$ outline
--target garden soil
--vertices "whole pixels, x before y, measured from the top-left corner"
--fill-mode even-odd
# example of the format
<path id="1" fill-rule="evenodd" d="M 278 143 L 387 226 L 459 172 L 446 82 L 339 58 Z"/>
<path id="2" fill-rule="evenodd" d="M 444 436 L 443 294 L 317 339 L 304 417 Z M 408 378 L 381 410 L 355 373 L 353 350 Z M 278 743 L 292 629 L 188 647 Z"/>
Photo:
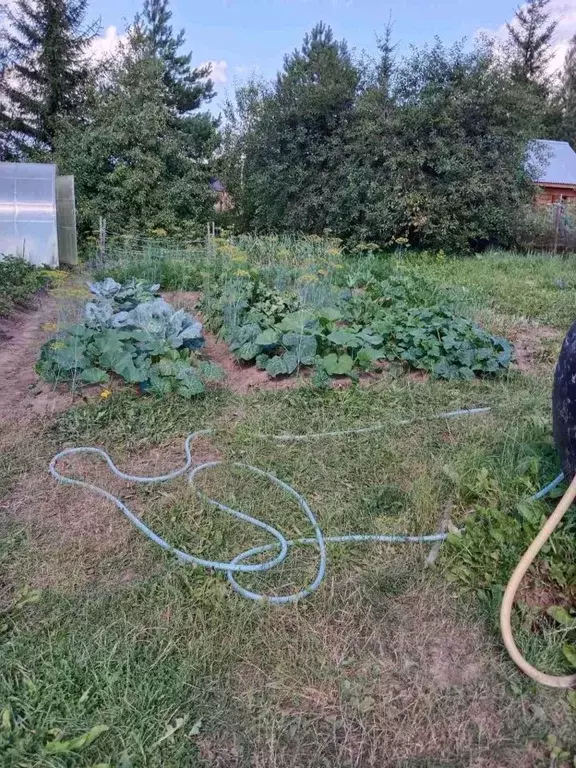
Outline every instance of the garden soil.
<path id="1" fill-rule="evenodd" d="M 58 313 L 57 301 L 52 295 L 42 294 L 36 298 L 35 305 L 27 310 L 19 311 L 7 319 L 0 321 L 0 414 L 1 431 L 4 432 L 10 424 L 26 424 L 37 418 L 46 418 L 69 407 L 73 401 L 73 395 L 63 386 L 61 391 L 52 384 L 42 381 L 33 369 L 41 346 L 54 333 L 44 329 L 57 321 Z"/>

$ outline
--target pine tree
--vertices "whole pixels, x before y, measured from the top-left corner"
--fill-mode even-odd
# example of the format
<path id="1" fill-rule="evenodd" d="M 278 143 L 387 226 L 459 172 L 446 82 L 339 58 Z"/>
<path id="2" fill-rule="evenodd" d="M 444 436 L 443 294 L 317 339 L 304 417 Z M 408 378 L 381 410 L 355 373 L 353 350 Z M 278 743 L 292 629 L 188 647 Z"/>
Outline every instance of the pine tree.
<path id="1" fill-rule="evenodd" d="M 551 45 L 558 21 L 551 19 L 551 14 L 548 8 L 551 0 L 529 0 L 526 4 L 517 9 L 512 23 L 507 23 L 508 37 L 508 47 L 511 58 L 513 74 L 518 81 L 545 85 L 548 79 L 546 70 L 552 56 Z"/>
<path id="2" fill-rule="evenodd" d="M 212 99 L 214 95 L 213 84 L 209 79 L 210 67 L 191 68 L 192 53 L 183 54 L 178 52 L 185 42 L 183 29 L 175 35 L 170 22 L 172 14 L 168 7 L 168 0 L 145 0 L 142 14 L 136 16 L 136 25 L 148 45 L 150 54 L 161 61 L 164 67 L 164 82 L 170 95 L 170 103 L 180 115 L 196 110 L 204 103 Z"/>
<path id="3" fill-rule="evenodd" d="M 79 116 L 91 70 L 87 54 L 89 45 L 98 30 L 96 25 L 86 28 L 85 19 L 88 0 L 16 0 L 14 7 L 8 11 L 8 30 L 5 35 L 9 74 L 1 83 L 0 132 L 3 142 L 10 136 L 15 156 L 27 156 L 39 152 L 52 152 L 59 119 L 73 120 Z"/>

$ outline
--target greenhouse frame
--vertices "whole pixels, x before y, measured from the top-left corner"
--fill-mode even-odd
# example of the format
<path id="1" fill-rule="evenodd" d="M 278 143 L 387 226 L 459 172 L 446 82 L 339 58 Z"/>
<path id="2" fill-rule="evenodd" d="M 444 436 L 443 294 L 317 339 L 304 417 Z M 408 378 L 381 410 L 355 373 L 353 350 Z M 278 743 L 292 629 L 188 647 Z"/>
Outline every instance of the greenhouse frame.
<path id="1" fill-rule="evenodd" d="M 28 163 L 0 163 L 0 258 L 17 255 L 35 265 L 43 265 L 54 268 L 64 263 L 77 264 L 74 182 L 71 176 L 57 177 L 57 167 L 52 164 Z"/>

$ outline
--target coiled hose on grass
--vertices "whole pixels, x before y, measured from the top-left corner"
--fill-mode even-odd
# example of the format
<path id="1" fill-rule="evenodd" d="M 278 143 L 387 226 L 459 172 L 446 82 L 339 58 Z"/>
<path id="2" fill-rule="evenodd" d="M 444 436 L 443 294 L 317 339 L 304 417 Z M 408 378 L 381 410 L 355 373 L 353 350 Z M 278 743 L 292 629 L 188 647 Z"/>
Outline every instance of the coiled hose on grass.
<path id="1" fill-rule="evenodd" d="M 193 466 L 191 443 L 197 436 L 210 434 L 212 430 L 204 430 L 189 434 L 184 445 L 186 460 L 181 468 L 160 476 L 138 476 L 125 473 L 118 469 L 107 452 L 96 447 L 78 447 L 65 449 L 54 456 L 49 465 L 50 474 L 59 482 L 80 487 L 104 497 L 111 502 L 149 539 L 184 562 L 226 572 L 228 580 L 234 590 L 245 598 L 277 604 L 295 603 L 318 589 L 326 573 L 326 543 L 352 543 L 379 542 L 395 544 L 400 543 L 432 543 L 446 540 L 447 533 L 439 533 L 419 536 L 375 534 L 351 534 L 325 537 L 305 498 L 291 486 L 270 473 L 251 465 L 232 461 L 232 466 L 244 469 L 269 480 L 295 499 L 312 526 L 315 537 L 287 540 L 280 531 L 265 522 L 208 497 L 195 487 L 198 496 L 212 506 L 271 534 L 277 542 L 255 547 L 240 553 L 228 562 L 209 560 L 195 556 L 174 547 L 152 530 L 116 496 L 93 484 L 63 475 L 56 468 L 57 463 L 66 456 L 85 454 L 96 454 L 105 460 L 113 474 L 124 480 L 140 483 L 161 483 L 177 478 L 189 471 L 189 481 L 194 487 L 196 475 L 225 462 L 212 461 Z M 267 596 L 244 588 L 235 578 L 236 573 L 265 572 L 281 564 L 286 558 L 290 547 L 296 545 L 316 545 L 319 552 L 319 563 L 315 577 L 306 587 L 289 595 Z M 574 480 L 552 516 L 524 557 L 515 572 L 507 589 L 502 607 L 501 620 L 504 642 L 514 661 L 530 676 L 545 684 L 571 688 L 576 682 L 576 677 L 556 677 L 545 675 L 532 667 L 523 659 L 512 638 L 510 619 L 514 597 L 519 584 L 532 561 L 558 524 L 576 495 L 576 480 Z M 323 438 L 368 433 L 384 429 L 386 425 L 379 423 L 365 427 L 303 435 L 258 435 L 263 439 L 270 439 L 278 442 L 305 441 Z M 450 418 L 487 413 L 490 408 L 472 408 L 437 414 L 433 419 Z M 542 498 L 563 480 L 562 474 L 531 498 Z M 263 563 L 244 563 L 253 556 L 280 550 Z"/>

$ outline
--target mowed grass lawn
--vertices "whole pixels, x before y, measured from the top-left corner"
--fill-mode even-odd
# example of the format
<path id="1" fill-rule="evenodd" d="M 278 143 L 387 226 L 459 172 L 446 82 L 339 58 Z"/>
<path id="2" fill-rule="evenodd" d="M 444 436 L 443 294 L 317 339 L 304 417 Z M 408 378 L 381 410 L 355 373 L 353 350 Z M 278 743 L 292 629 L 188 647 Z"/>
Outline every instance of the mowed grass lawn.
<path id="1" fill-rule="evenodd" d="M 220 458 L 257 465 L 291 484 L 307 499 L 326 535 L 350 533 L 434 533 L 446 516 L 459 526 L 473 510 L 492 508 L 509 513 L 560 471 L 551 440 L 550 397 L 554 356 L 562 333 L 576 316 L 576 287 L 570 261 L 491 256 L 481 259 L 423 263 L 424 274 L 454 287 L 472 315 L 489 307 L 494 324 L 525 327 L 528 320 L 558 329 L 554 348 L 536 339 L 532 369 L 498 378 L 456 383 L 390 374 L 368 385 L 322 392 L 310 388 L 238 395 L 212 390 L 202 400 L 154 399 L 119 391 L 106 400 L 95 399 L 21 431 L 7 428 L 0 465 L 0 760 L 2 766 L 274 767 L 377 766 L 492 768 L 551 765 L 552 735 L 569 756 L 576 754 L 575 713 L 566 692 L 538 688 L 516 670 L 501 648 L 497 628 L 498 588 L 479 596 L 473 582 L 485 578 L 470 567 L 471 585 L 451 578 L 464 556 L 455 547 L 444 546 L 434 568 L 425 567 L 429 545 L 330 545 L 327 577 L 317 593 L 296 605 L 278 606 L 247 601 L 232 592 L 224 575 L 180 564 L 138 533 L 113 506 L 79 489 L 56 485 L 46 471 L 51 455 L 69 445 L 102 445 L 127 472 L 160 474 L 182 464 L 184 436 L 211 426 L 213 434 L 192 446 L 199 461 Z M 268 539 L 256 529 L 237 523 L 199 500 L 184 478 L 157 486 L 134 486 L 111 479 L 96 456 L 69 461 L 68 469 L 76 475 L 117 492 L 160 534 L 191 553 L 223 560 Z M 266 480 L 223 465 L 200 476 L 198 485 L 211 497 L 271 523 L 292 539 L 313 534 L 297 503 Z M 271 594 L 296 590 L 313 579 L 318 560 L 314 547 L 299 547 L 273 574 L 240 578 L 242 585 Z M 518 625 L 518 639 L 531 660 L 556 672 L 562 664 L 554 631 L 533 634 L 525 620 Z M 278 445 L 261 435 L 347 429 L 377 422 L 387 425 L 374 433 Z M 490 414 L 456 419 L 428 419 L 441 411 L 490 405 Z M 503 541 L 500 549 L 514 552 L 515 542 Z"/>

